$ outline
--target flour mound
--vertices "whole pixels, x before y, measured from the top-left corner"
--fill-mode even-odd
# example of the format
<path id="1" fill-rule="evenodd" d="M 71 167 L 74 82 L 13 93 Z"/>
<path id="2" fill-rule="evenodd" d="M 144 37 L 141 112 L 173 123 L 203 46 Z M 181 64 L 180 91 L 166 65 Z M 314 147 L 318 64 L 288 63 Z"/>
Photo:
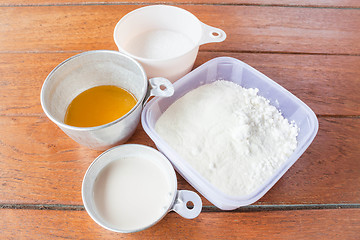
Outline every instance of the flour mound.
<path id="1" fill-rule="evenodd" d="M 273 175 L 276 170 L 283 164 L 292 153 L 297 145 L 296 137 L 298 133 L 298 129 L 295 123 L 289 123 L 274 106 L 270 105 L 269 100 L 257 95 L 258 89 L 246 89 L 232 82 L 220 80 L 209 84 L 201 86 L 189 92 L 170 106 L 157 121 L 155 128 L 157 132 L 174 150 L 207 180 L 222 192 L 231 196 L 242 196 L 250 194 L 258 188 Z"/>

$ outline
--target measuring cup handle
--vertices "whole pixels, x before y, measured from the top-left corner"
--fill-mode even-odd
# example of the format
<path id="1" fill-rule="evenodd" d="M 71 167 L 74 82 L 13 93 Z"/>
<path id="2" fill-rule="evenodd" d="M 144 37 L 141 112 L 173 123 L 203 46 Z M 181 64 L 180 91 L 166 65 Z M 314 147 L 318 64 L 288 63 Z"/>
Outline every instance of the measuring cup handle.
<path id="1" fill-rule="evenodd" d="M 221 42 L 225 40 L 227 36 L 225 32 L 222 30 L 221 29 L 210 26 L 203 23 L 201 23 L 202 25 L 202 36 L 200 41 L 199 44 L 200 45 L 213 42 Z"/>
<path id="2" fill-rule="evenodd" d="M 173 210 L 183 217 L 188 219 L 192 219 L 198 216 L 200 213 L 202 209 L 202 203 L 201 199 L 198 194 L 192 191 L 184 190 L 178 190 L 176 199 L 175 203 L 172 208 L 172 210 Z M 193 203 L 193 208 L 191 209 L 190 210 L 187 206 L 188 201 Z"/>
<path id="3" fill-rule="evenodd" d="M 148 91 L 145 97 L 143 104 L 145 104 L 151 96 L 168 97 L 172 96 L 174 93 L 174 89 L 172 84 L 168 79 L 161 77 L 157 77 L 149 79 L 149 84 Z"/>

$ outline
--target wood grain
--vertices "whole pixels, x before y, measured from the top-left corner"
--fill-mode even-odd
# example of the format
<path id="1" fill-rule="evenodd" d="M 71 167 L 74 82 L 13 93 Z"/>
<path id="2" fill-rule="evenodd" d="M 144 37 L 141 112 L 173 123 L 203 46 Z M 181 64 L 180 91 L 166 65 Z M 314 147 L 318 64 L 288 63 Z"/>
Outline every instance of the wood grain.
<path id="1" fill-rule="evenodd" d="M 195 63 L 195 67 L 213 58 L 223 56 L 233 57 L 246 63 L 263 73 L 281 85 L 303 101 L 312 108 L 315 113 L 321 115 L 360 115 L 360 81 L 360 58 L 356 56 L 340 56 L 277 54 L 258 54 L 235 53 L 222 52 L 218 53 L 206 52 L 201 52 L 198 57 Z"/>
<path id="2" fill-rule="evenodd" d="M 263 198 L 259 200 L 258 204 L 267 204 L 267 202 L 275 202 L 279 204 L 290 204 L 303 203 L 307 204 L 322 203 L 359 203 L 360 197 L 360 187 L 356 186 L 360 183 L 360 165 L 358 159 L 360 159 L 360 139 L 356 136 L 360 131 L 360 119 L 319 118 L 319 132 L 312 144 L 302 156 L 275 186 L 276 188 L 271 189 Z"/>
<path id="3" fill-rule="evenodd" d="M 360 70 L 360 56 L 333 56 L 311 55 L 269 54 L 232 53 L 224 52 L 205 52 L 200 52 L 195 64 L 196 67 L 215 57 L 225 56 L 234 57 L 247 63 L 260 71 L 287 89 L 307 104 L 319 115 L 338 115 L 342 116 L 347 115 L 360 115 Z M 22 53 L 0 54 L 0 115 L 13 116 L 44 116 L 40 103 L 40 95 L 41 87 L 46 77 L 50 72 L 58 64 L 76 53 L 71 52 L 69 53 Z"/>
<path id="4" fill-rule="evenodd" d="M 231 212 L 201 213 L 196 219 L 187 220 L 172 212 L 168 214 L 156 225 L 139 233 L 124 234 L 111 232 L 100 227 L 89 217 L 85 211 L 28 210 L 0 209 L 0 215 L 4 216 L 0 221 L 0 229 L 2 229 L 2 237 L 6 239 L 26 239 L 30 237 L 34 239 L 154 239 L 251 239 L 343 239 L 356 240 L 360 231 L 360 209 L 307 210 L 301 211 L 285 211 L 238 213 Z"/>
<path id="5" fill-rule="evenodd" d="M 92 161 L 98 156 L 101 152 L 86 149 L 71 140 L 58 128 L 45 117 L 0 117 L 0 136 L 2 136 L 0 143 L 0 203 L 5 204 L 65 204 L 82 205 L 81 194 L 81 188 L 82 180 L 86 170 Z M 300 204 L 359 203 L 360 195 L 360 166 L 356 160 L 360 158 L 360 141 L 357 135 L 360 131 L 360 119 L 321 118 L 319 132 L 313 143 L 305 153 L 268 193 L 255 204 Z M 130 139 L 129 143 L 137 143 L 155 147 L 153 143 L 139 126 L 134 136 Z M 179 189 L 193 189 L 178 175 Z M 203 198 L 204 205 L 212 205 Z"/>
<path id="6" fill-rule="evenodd" d="M 228 37 L 223 43 L 206 44 L 200 49 L 215 51 L 248 51 L 335 54 L 360 55 L 360 41 L 358 41 L 360 34 L 360 13 L 355 9 L 336 9 L 246 6 L 224 6 L 204 5 L 178 5 L 194 13 L 202 21 L 209 25 L 221 28 L 227 33 Z M 116 49 L 113 39 L 113 30 L 118 20 L 127 13 L 142 5 L 124 5 L 52 6 L 30 7 L 0 7 L 0 52 L 39 51 L 80 51 L 98 49 Z"/>
<path id="7" fill-rule="evenodd" d="M 359 239 L 360 225 L 360 137 L 360 49 L 360 0 L 174 0 L 166 1 L 150 0 L 121 2 L 113 0 L 0 0 L 0 227 L 1 239 L 339 239 Z M 75 143 L 44 115 L 40 105 L 40 92 L 43 81 L 51 70 L 62 61 L 80 52 L 98 49 L 116 49 L 112 35 L 116 22 L 128 12 L 145 5 L 158 3 L 176 5 L 192 12 L 204 23 L 223 29 L 228 36 L 225 42 L 201 46 L 195 67 L 215 57 L 230 56 L 242 60 L 265 74 L 292 92 L 312 108 L 319 117 L 320 129 L 314 141 L 303 155 L 265 196 L 251 206 L 233 211 L 220 211 L 203 197 L 204 211 L 195 220 L 187 220 L 172 212 L 153 227 L 142 232 L 130 234 L 120 234 L 107 231 L 96 224 L 83 209 L 81 195 L 82 180 L 88 166 L 102 152 L 90 150 Z M 139 125 L 135 134 L 128 142 L 156 147 Z M 178 188 L 194 190 L 178 173 Z"/>
<path id="8" fill-rule="evenodd" d="M 195 1 L 189 0 L 173 0 L 169 1 L 147 0 L 143 0 L 142 3 L 147 3 L 151 4 L 155 3 L 160 4 L 177 4 L 181 3 L 196 4 L 224 4 L 259 5 L 264 6 L 269 5 L 282 6 L 323 7 L 340 7 L 353 8 L 360 7 L 360 2 L 356 0 L 319 0 L 315 1 L 311 0 L 220 0 L 199 0 Z M 100 4 L 100 5 L 112 3 L 119 3 L 119 1 L 113 0 L 105 0 L 101 1 L 97 0 L 77 0 L 73 1 L 69 0 L 32 0 L 28 1 L 20 0 L 0 0 L 0 5 L 6 6 L 10 6 L 37 5 L 57 5 L 62 4 L 66 5 L 73 4 Z M 130 0 L 126 2 L 137 3 L 137 0 Z"/>

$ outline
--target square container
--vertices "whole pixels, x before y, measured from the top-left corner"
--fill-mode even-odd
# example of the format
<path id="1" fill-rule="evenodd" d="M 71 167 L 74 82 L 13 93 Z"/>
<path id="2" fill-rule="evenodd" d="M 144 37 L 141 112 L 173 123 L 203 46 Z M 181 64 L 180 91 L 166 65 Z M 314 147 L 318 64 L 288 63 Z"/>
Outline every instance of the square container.
<path id="1" fill-rule="evenodd" d="M 142 125 L 145 131 L 155 143 L 157 147 L 171 162 L 177 171 L 199 192 L 212 203 L 219 208 L 223 210 L 232 210 L 236 208 L 254 203 L 259 199 L 275 184 L 306 150 L 313 140 L 317 133 L 318 129 L 318 121 L 315 114 L 307 105 L 281 86 L 260 72 L 241 61 L 230 57 L 220 57 L 211 60 L 202 65 L 174 83 L 175 92 L 173 96 L 166 98 L 161 98 L 157 97 L 151 100 L 145 107 L 142 113 Z M 211 184 L 194 169 L 188 162 L 183 159 L 159 136 L 155 130 L 155 124 L 158 119 L 166 110 L 169 106 L 188 92 L 202 85 L 216 81 L 217 80 L 224 80 L 231 81 L 245 88 L 259 88 L 258 94 L 268 99 L 272 105 L 276 107 L 289 122 L 294 121 L 300 129 L 297 138 L 298 145 L 291 156 L 286 161 L 263 185 L 248 195 L 240 197 L 229 196 L 221 192 Z"/>

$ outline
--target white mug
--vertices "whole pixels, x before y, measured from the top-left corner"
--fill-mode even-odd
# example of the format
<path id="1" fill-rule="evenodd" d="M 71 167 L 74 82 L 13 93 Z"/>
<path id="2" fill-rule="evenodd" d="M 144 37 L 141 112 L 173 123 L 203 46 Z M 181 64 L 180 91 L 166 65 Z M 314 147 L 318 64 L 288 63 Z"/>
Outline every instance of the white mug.
<path id="1" fill-rule="evenodd" d="M 156 150 L 147 146 L 135 144 L 125 144 L 113 148 L 106 151 L 96 158 L 87 171 L 83 179 L 82 192 L 83 202 L 86 210 L 92 219 L 101 226 L 112 231 L 124 233 L 137 232 L 143 230 L 152 226 L 161 220 L 168 212 L 173 210 L 183 217 L 190 219 L 197 217 L 200 213 L 202 208 L 202 202 L 200 196 L 194 192 L 185 190 L 177 190 L 177 180 L 175 172 L 171 164 L 165 156 Z M 194 207 L 190 209 L 187 207 L 188 202 L 192 202 Z"/>

